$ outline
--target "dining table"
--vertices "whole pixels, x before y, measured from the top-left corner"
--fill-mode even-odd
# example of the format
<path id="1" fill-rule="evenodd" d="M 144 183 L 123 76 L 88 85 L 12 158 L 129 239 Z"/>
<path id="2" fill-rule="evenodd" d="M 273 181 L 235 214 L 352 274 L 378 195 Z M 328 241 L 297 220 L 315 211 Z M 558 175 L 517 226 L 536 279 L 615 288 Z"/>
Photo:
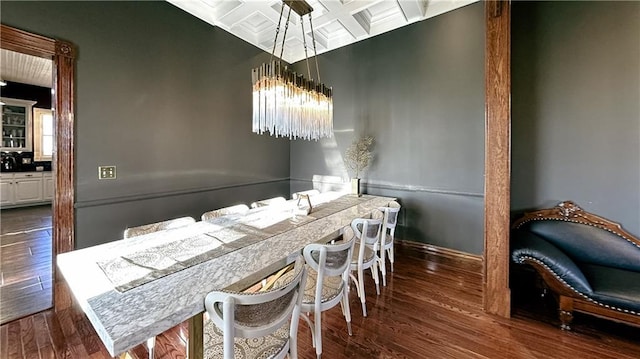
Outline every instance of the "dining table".
<path id="1" fill-rule="evenodd" d="M 344 227 L 349 225 L 353 219 L 371 216 L 374 210 L 386 205 L 396 198 L 368 195 L 321 195 L 311 197 L 312 210 L 297 201 L 289 201 L 284 204 L 253 209 L 245 214 L 228 215 L 175 228 L 124 239 L 116 238 L 110 242 L 57 255 L 56 264 L 74 298 L 91 323 L 110 355 L 116 356 L 185 321 L 189 321 L 188 357 L 192 359 L 203 358 L 202 330 L 205 295 L 214 290 L 242 291 L 296 260 L 305 246 L 311 243 L 327 243 L 341 236 Z"/>

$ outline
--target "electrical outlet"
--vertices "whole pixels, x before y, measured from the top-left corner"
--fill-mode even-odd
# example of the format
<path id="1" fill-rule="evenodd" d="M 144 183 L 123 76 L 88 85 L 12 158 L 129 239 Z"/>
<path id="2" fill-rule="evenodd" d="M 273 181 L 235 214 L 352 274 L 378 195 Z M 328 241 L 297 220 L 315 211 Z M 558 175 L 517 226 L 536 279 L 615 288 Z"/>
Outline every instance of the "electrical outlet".
<path id="1" fill-rule="evenodd" d="M 116 166 L 98 166 L 98 179 L 116 179 Z"/>

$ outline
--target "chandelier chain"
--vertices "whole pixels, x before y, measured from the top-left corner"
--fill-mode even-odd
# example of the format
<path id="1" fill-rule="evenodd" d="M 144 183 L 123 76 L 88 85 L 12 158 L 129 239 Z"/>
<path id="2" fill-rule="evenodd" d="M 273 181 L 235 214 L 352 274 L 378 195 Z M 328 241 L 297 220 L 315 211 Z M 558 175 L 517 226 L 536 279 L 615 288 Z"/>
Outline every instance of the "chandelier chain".
<path id="1" fill-rule="evenodd" d="M 307 47 L 306 36 L 304 28 L 304 23 L 303 18 L 301 15 L 300 18 L 301 26 L 302 30 L 303 44 L 305 56 L 309 79 L 311 79 L 311 72 L 309 62 Z"/>
<path id="2" fill-rule="evenodd" d="M 289 7 L 289 9 L 285 26 L 284 34 L 282 42 L 282 46 L 280 55 L 280 59 L 283 57 L 284 47 L 289 24 L 291 11 L 291 7 Z"/>
<path id="3" fill-rule="evenodd" d="M 273 59 L 273 57 L 275 53 L 277 42 L 278 37 L 280 29 L 281 22 L 283 14 L 284 8 L 285 8 L 285 4 L 283 1 L 281 9 L 278 23 L 276 28 L 276 32 L 275 36 L 274 43 L 272 51 L 269 62 L 270 64 Z"/>
<path id="4" fill-rule="evenodd" d="M 316 43 L 314 33 L 312 18 L 312 14 L 310 13 L 309 12 L 309 16 L 311 31 L 312 41 L 316 66 L 317 73 L 318 79 L 318 83 L 321 83 L 320 73 L 319 69 L 317 53 L 316 47 Z"/>

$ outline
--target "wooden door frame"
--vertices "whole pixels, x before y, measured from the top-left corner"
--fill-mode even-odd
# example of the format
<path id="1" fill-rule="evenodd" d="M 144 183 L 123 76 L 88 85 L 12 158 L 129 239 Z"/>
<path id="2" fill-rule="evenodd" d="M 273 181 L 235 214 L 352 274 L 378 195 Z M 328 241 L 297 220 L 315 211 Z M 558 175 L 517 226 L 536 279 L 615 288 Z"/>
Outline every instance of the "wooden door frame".
<path id="1" fill-rule="evenodd" d="M 56 254 L 72 251 L 75 247 L 74 228 L 74 115 L 75 60 L 76 54 L 75 47 L 68 42 L 45 37 L 0 24 L 0 48 L 53 60 L 54 69 L 53 74 L 55 132 L 55 137 L 52 167 L 54 178 L 54 197 L 52 203 L 53 249 L 52 268 L 55 281 L 60 277 L 56 275 Z"/>
<path id="2" fill-rule="evenodd" d="M 511 5 L 510 0 L 486 0 L 485 5 L 485 131 L 485 181 L 484 242 L 483 305 L 485 312 L 505 317 L 510 317 L 509 262 L 510 195 L 511 167 L 511 39 L 510 33 Z"/>

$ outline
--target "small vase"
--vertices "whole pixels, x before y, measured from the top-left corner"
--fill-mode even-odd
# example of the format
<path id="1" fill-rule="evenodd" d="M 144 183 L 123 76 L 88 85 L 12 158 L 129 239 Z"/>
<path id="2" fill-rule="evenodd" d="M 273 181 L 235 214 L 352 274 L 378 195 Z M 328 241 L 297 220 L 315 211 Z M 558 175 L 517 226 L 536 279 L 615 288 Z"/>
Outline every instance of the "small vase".
<path id="1" fill-rule="evenodd" d="M 352 178 L 351 181 L 351 193 L 358 196 L 361 196 L 360 185 L 360 178 Z"/>

